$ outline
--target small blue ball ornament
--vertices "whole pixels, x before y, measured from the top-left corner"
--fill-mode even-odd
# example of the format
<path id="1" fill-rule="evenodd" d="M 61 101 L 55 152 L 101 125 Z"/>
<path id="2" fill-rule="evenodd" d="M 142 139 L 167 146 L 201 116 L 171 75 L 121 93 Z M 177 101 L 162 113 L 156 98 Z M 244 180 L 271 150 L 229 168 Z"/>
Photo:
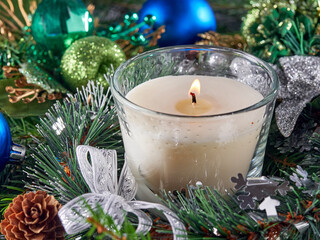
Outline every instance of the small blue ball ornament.
<path id="1" fill-rule="evenodd" d="M 163 33 L 158 41 L 160 47 L 173 45 L 194 44 L 199 39 L 198 34 L 206 32 L 210 30 L 216 31 L 216 22 L 214 13 L 209 3 L 205 0 L 147 0 L 142 7 L 139 13 L 140 21 L 142 21 L 144 17 L 150 14 L 156 16 L 156 22 L 154 26 L 155 29 L 165 24 L 165 33 Z"/>
<path id="2" fill-rule="evenodd" d="M 0 112 L 0 172 L 4 169 L 5 165 L 10 162 L 20 162 L 24 157 L 26 151 L 24 146 L 21 146 L 12 142 L 11 135 L 8 123 L 7 122 L 3 115 Z"/>

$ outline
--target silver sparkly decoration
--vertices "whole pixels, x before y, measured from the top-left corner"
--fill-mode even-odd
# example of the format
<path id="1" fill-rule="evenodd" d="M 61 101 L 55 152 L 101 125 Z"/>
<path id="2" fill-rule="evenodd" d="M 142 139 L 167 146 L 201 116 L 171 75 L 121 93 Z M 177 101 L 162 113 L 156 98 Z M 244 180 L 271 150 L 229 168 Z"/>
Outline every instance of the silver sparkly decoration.
<path id="1" fill-rule="evenodd" d="M 265 210 L 268 217 L 272 218 L 277 217 L 277 213 L 275 207 L 280 205 L 280 201 L 270 198 L 270 196 L 274 196 L 278 193 L 283 196 L 287 194 L 288 191 L 290 191 L 289 182 L 278 179 L 276 182 L 274 179 L 270 179 L 264 176 L 263 177 L 253 178 L 244 179 L 243 175 L 239 172 L 238 178 L 234 177 L 231 178 L 231 181 L 235 183 L 235 189 L 238 190 L 242 188 L 245 191 L 236 198 L 240 201 L 240 208 L 245 209 L 249 208 L 254 209 L 256 206 L 257 201 L 263 200 L 259 205 L 259 210 Z"/>
<path id="2" fill-rule="evenodd" d="M 316 96 L 320 95 L 320 58 L 312 56 L 291 56 L 289 57 L 283 57 L 279 59 L 281 68 L 277 69 L 280 82 L 280 87 L 278 96 L 282 101 L 276 109 L 275 114 L 277 124 L 279 129 L 283 136 L 288 137 L 292 132 L 299 116 L 306 105 L 309 102 Z"/>
<path id="3" fill-rule="evenodd" d="M 144 212 L 140 209 L 156 209 L 162 212 L 171 224 L 174 237 L 174 239 L 187 239 L 185 227 L 176 215 L 169 209 L 163 205 L 141 201 L 132 201 L 136 193 L 137 187 L 136 182 L 129 168 L 125 164 L 123 168 L 118 183 L 117 178 L 117 158 L 115 150 L 98 149 L 93 147 L 81 145 L 77 147 L 76 152 L 81 172 L 92 193 L 86 193 L 76 198 L 69 202 L 61 208 L 58 214 L 65 229 L 68 234 L 76 234 L 90 227 L 90 224 L 85 220 L 92 215 L 86 204 L 95 210 L 98 204 L 102 207 L 105 213 L 112 217 L 119 230 L 125 219 L 126 213 L 130 212 L 136 215 L 138 219 L 137 233 L 146 234 L 150 229 L 152 225 L 152 219 Z M 90 163 L 87 157 L 90 155 Z"/>
<path id="4" fill-rule="evenodd" d="M 302 222 L 295 223 L 294 225 L 298 231 L 302 234 L 308 229 L 310 225 L 309 223 L 305 221 L 300 221 Z"/>
<path id="5" fill-rule="evenodd" d="M 298 165 L 296 171 L 298 173 L 292 173 L 294 174 L 290 175 L 290 180 L 293 181 L 298 188 L 303 187 L 304 187 L 308 190 L 304 190 L 303 192 L 312 196 L 317 193 L 317 192 L 320 188 L 320 184 L 315 182 L 308 178 L 308 172 L 302 169 L 302 167 Z"/>
<path id="6" fill-rule="evenodd" d="M 268 217 L 268 218 L 272 217 L 276 217 L 278 215 L 277 213 L 276 206 L 278 206 L 280 205 L 280 201 L 275 199 L 273 199 L 269 196 L 264 199 L 259 206 L 260 211 L 261 210 L 265 210 Z"/>

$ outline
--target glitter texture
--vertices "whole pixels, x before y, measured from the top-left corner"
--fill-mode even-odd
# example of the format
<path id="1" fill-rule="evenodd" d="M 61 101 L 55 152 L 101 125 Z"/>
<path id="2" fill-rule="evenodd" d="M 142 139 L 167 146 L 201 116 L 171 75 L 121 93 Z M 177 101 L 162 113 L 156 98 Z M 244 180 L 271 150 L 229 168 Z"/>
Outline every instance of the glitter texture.
<path id="1" fill-rule="evenodd" d="M 292 56 L 290 57 L 283 57 L 279 59 L 280 66 L 277 70 L 279 76 L 280 84 L 279 94 L 278 96 L 282 101 L 275 111 L 276 121 L 279 129 L 283 136 L 288 137 L 292 132 L 300 114 L 308 102 L 309 102 L 316 96 L 320 95 L 320 58 L 311 56 Z"/>
<path id="2" fill-rule="evenodd" d="M 49 93 L 59 92 L 63 93 L 67 93 L 66 89 L 45 71 L 34 63 L 23 63 L 25 64 L 21 64 L 21 68 L 19 70 L 25 77 L 28 84 L 33 84 L 40 87 Z"/>
<path id="3" fill-rule="evenodd" d="M 62 74 L 64 78 L 65 82 L 72 91 L 75 91 L 77 87 L 85 86 L 88 82 L 90 80 L 100 83 L 105 87 L 109 86 L 102 75 L 112 70 L 112 65 L 114 69 L 126 60 L 123 52 L 117 44 L 107 38 L 95 36 L 91 36 L 89 37 L 83 38 L 76 41 L 67 49 L 63 56 L 61 64 Z"/>

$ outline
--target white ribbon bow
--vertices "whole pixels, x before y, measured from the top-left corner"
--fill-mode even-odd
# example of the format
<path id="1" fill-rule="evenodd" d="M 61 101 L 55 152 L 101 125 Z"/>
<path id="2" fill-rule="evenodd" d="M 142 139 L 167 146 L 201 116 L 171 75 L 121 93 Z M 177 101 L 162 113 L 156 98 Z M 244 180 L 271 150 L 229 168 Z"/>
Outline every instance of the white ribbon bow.
<path id="1" fill-rule="evenodd" d="M 162 212 L 167 218 L 172 227 L 174 239 L 187 239 L 185 227 L 176 214 L 166 207 L 160 204 L 141 201 L 131 201 L 135 196 L 137 189 L 136 181 L 130 170 L 125 163 L 120 175 L 119 184 L 117 180 L 117 156 L 115 150 L 98 149 L 90 146 L 81 145 L 76 148 L 76 153 L 81 172 L 92 193 L 86 193 L 76 198 L 69 202 L 60 209 L 58 214 L 65 229 L 68 234 L 73 234 L 78 233 L 92 226 L 84 220 L 91 216 L 88 206 L 95 210 L 98 204 L 102 207 L 105 213 L 112 217 L 118 228 L 123 224 L 127 212 L 131 212 L 137 216 L 139 222 L 136 231 L 138 233 L 145 234 L 149 232 L 152 225 L 152 219 L 144 212 L 140 209 L 156 209 Z M 90 154 L 91 165 L 88 159 Z"/>

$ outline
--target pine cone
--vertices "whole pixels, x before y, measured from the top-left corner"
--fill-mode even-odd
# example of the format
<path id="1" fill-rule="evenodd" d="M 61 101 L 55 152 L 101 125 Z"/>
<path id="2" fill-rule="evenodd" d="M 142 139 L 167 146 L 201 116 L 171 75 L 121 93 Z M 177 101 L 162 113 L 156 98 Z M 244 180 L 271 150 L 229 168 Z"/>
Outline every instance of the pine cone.
<path id="1" fill-rule="evenodd" d="M 13 199 L 8 208 L 4 214 L 5 219 L 1 221 L 0 227 L 1 229 L 1 233 L 5 236 L 7 240 L 14 240 L 18 239 L 25 240 L 52 240 L 57 239 L 61 240 L 64 239 L 64 230 L 57 214 L 62 205 L 52 196 L 43 191 L 39 191 L 35 192 L 30 192 L 23 195 L 20 195 Z"/>

